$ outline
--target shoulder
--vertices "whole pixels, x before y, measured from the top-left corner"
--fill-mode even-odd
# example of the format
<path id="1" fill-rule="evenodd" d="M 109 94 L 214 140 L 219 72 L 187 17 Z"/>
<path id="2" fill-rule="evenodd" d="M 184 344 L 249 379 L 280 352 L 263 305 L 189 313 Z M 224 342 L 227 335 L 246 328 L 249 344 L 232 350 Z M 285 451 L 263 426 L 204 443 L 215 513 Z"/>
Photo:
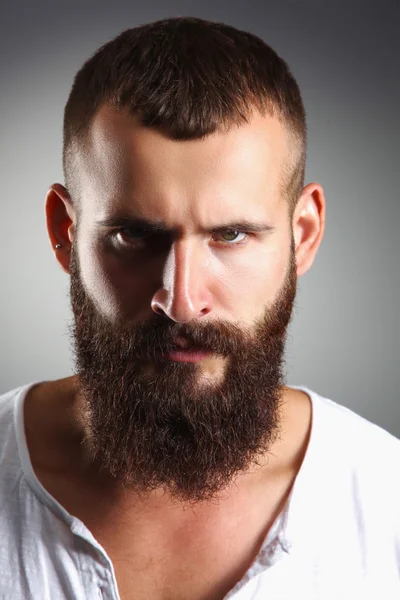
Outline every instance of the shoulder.
<path id="1" fill-rule="evenodd" d="M 380 426 L 370 421 L 353 410 L 345 406 L 345 400 L 341 398 L 331 399 L 312 390 L 306 386 L 290 386 L 306 393 L 311 400 L 312 410 L 312 437 L 315 443 L 319 445 L 320 450 L 325 449 L 327 453 L 334 454 L 336 460 L 343 457 L 360 461 L 368 460 L 390 454 L 395 459 L 400 457 L 400 439 L 390 433 Z"/>
<path id="2" fill-rule="evenodd" d="M 13 421 L 14 411 L 16 403 L 21 396 L 28 387 L 27 385 L 22 385 L 22 386 L 15 388 L 4 393 L 0 394 L 0 438 L 8 428 L 13 425 Z"/>
<path id="3" fill-rule="evenodd" d="M 338 401 L 330 399 L 310 390 L 308 391 L 312 400 L 314 422 L 316 427 L 331 441 L 336 440 L 335 450 L 342 455 L 362 461 L 366 459 L 370 461 L 373 457 L 378 458 L 388 454 L 400 457 L 400 440 L 383 428 L 363 417 Z"/>
<path id="4" fill-rule="evenodd" d="M 32 382 L 12 389 L 4 393 L 0 394 L 0 463 L 4 466 L 5 463 L 16 459 L 17 448 L 20 444 L 22 438 L 24 438 L 24 422 L 23 413 L 24 401 L 28 393 L 38 382 Z"/>
<path id="5" fill-rule="evenodd" d="M 3 509 L 9 495 L 9 491 L 10 485 L 14 486 L 15 482 L 18 478 L 21 471 L 21 467 L 19 447 L 20 447 L 19 438 L 22 431 L 23 433 L 23 424 L 18 417 L 19 413 L 22 413 L 22 404 L 26 391 L 30 388 L 30 383 L 8 391 L 0 395 L 0 480 L 2 485 L 0 487 L 0 498 Z"/>
<path id="6" fill-rule="evenodd" d="M 400 536 L 400 479 L 399 475 L 400 455 L 400 440 L 384 429 L 337 402 L 309 390 L 313 408 L 312 442 L 310 446 L 310 450 L 323 467 L 326 484 L 332 491 L 336 486 L 336 494 L 340 495 L 342 489 L 344 496 L 351 497 L 358 513 L 380 515 L 383 523 L 386 517 L 392 527 L 394 524 Z"/>

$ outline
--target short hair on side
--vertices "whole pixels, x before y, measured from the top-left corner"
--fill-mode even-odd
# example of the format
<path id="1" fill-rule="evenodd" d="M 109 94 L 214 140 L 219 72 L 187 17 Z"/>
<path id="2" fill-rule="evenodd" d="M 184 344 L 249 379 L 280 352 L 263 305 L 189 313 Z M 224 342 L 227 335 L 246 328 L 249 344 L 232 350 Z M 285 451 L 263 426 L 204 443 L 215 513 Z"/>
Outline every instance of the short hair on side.
<path id="1" fill-rule="evenodd" d="M 76 75 L 65 107 L 63 129 L 63 167 L 66 186 L 76 206 L 79 220 L 80 206 L 79 172 L 77 158 L 78 150 L 84 148 L 93 117 L 104 103 L 109 103 L 117 109 L 126 109 L 145 126 L 162 128 L 171 138 L 185 140 L 203 138 L 216 131 L 248 122 L 254 109 L 265 115 L 277 116 L 287 128 L 290 150 L 282 178 L 282 192 L 289 205 L 289 214 L 291 219 L 304 183 L 306 152 L 306 116 L 298 85 L 284 60 L 259 37 L 225 24 L 189 17 L 164 19 L 126 30 L 99 48 L 83 65 Z"/>

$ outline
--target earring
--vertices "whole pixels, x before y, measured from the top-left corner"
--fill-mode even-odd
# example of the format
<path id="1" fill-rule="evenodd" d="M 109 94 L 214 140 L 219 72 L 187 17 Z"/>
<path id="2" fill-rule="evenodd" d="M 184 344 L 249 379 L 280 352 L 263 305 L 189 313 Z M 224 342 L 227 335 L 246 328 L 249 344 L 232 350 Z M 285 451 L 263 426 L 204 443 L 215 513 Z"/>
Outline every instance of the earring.
<path id="1" fill-rule="evenodd" d="M 61 244 L 57 243 L 59 244 L 56 244 L 55 248 L 58 249 L 62 247 Z"/>

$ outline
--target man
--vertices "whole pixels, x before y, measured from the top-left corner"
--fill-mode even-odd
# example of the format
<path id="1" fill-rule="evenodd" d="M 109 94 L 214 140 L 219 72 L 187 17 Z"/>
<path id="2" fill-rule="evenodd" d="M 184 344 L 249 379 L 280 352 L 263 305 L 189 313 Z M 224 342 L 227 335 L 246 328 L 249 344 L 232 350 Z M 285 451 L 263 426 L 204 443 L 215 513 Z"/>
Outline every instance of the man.
<path id="1" fill-rule="evenodd" d="M 4 394 L 0 400 L 2 537 L 0 598 L 162 600 L 283 599 L 400 598 L 400 493 L 398 479 L 399 441 L 375 425 L 305 387 L 284 385 L 284 353 L 286 334 L 294 306 L 297 278 L 311 267 L 325 230 L 325 198 L 318 183 L 304 184 L 306 137 L 305 113 L 297 85 L 285 63 L 261 39 L 228 26 L 190 18 L 164 20 L 125 31 L 97 51 L 78 72 L 65 109 L 63 161 L 66 185 L 52 184 L 46 198 L 47 229 L 58 263 L 69 276 L 74 323 L 70 330 L 77 374 L 60 380 L 33 382 Z"/>

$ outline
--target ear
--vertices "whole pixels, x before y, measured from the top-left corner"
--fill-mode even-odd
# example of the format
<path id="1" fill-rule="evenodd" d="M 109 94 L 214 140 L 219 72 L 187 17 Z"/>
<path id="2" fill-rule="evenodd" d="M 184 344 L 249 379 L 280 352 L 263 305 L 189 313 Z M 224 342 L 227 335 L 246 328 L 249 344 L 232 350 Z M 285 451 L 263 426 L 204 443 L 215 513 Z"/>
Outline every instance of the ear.
<path id="1" fill-rule="evenodd" d="M 325 227 L 326 205 L 323 188 L 317 183 L 310 183 L 303 189 L 293 214 L 292 227 L 295 243 L 295 253 L 297 268 L 297 277 L 307 272 L 312 265 L 323 237 Z"/>
<path id="2" fill-rule="evenodd" d="M 66 188 L 60 184 L 56 183 L 51 185 L 47 193 L 45 203 L 46 225 L 51 245 L 57 260 L 63 270 L 69 274 L 69 269 L 71 245 L 74 239 L 76 224 L 76 212 L 69 194 Z M 61 248 L 56 248 L 56 244 L 61 244 Z"/>

